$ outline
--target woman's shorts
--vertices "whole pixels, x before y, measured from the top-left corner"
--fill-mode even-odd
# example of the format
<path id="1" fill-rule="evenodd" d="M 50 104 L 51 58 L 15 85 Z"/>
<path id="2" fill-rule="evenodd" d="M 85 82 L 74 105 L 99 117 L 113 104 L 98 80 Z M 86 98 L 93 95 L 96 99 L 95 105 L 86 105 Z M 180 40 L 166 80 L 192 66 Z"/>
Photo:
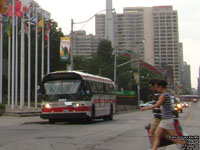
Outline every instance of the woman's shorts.
<path id="1" fill-rule="evenodd" d="M 165 119 L 161 120 L 161 121 L 159 125 L 159 127 L 167 130 L 175 130 L 174 125 L 174 119 Z"/>

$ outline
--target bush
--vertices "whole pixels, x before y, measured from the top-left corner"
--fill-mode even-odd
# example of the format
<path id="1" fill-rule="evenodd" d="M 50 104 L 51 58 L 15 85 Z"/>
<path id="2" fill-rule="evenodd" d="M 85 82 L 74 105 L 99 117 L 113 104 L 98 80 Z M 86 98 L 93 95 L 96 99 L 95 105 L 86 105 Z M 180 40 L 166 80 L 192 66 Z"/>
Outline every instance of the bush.
<path id="1" fill-rule="evenodd" d="M 6 105 L 4 104 L 0 104 L 0 109 L 5 109 Z"/>

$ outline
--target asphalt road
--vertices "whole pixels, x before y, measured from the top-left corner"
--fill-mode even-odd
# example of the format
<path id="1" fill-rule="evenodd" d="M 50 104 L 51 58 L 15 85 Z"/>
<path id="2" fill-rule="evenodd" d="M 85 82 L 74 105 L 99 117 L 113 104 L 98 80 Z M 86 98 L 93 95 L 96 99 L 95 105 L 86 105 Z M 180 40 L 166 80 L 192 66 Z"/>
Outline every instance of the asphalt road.
<path id="1" fill-rule="evenodd" d="M 146 132 L 144 129 L 145 125 L 150 122 L 151 118 L 151 111 L 147 111 L 145 112 L 135 112 L 116 115 L 114 121 L 110 121 L 106 122 L 99 120 L 92 124 L 76 123 L 58 123 L 54 125 L 50 125 L 47 121 L 44 121 L 37 117 L 20 118 L 16 117 L 0 117 L 0 150 L 64 150 L 62 149 L 69 150 L 147 150 L 149 147 L 149 143 Z M 184 128 L 184 132 L 190 135 L 200 135 L 200 116 L 199 118 L 200 110 L 200 103 L 196 104 L 192 104 L 191 108 L 184 109 L 184 113 L 181 115 L 180 120 Z"/>

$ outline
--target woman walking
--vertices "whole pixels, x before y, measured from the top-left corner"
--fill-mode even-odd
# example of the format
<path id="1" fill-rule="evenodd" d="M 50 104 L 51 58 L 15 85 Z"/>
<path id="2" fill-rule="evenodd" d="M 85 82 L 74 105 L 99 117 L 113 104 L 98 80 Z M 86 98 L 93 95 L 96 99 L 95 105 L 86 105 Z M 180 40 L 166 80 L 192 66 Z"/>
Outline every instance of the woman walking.
<path id="1" fill-rule="evenodd" d="M 157 91 L 161 94 L 159 98 L 159 99 L 156 104 L 152 106 L 140 108 L 142 109 L 139 110 L 143 111 L 156 108 L 160 106 L 162 106 L 162 119 L 158 127 L 155 132 L 154 139 L 153 143 L 152 150 L 157 150 L 160 144 L 160 141 L 162 137 L 166 132 L 171 136 L 178 136 L 175 130 L 174 125 L 174 117 L 172 113 L 172 111 L 170 95 L 167 91 L 167 82 L 164 80 L 159 80 L 157 84 Z M 169 140 L 173 140 L 176 144 L 181 144 L 183 147 L 185 143 L 186 142 L 178 138 L 173 138 Z"/>

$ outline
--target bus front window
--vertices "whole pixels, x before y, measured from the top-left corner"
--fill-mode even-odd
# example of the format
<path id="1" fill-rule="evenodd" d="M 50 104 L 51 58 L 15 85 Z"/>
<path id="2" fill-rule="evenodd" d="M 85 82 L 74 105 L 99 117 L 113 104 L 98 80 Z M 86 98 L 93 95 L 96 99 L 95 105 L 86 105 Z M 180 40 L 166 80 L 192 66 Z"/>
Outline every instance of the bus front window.
<path id="1" fill-rule="evenodd" d="M 48 95 L 61 95 L 72 94 L 76 94 L 79 88 L 81 81 L 77 80 L 70 80 L 66 81 L 49 81 L 45 83 L 44 82 L 45 94 Z"/>

